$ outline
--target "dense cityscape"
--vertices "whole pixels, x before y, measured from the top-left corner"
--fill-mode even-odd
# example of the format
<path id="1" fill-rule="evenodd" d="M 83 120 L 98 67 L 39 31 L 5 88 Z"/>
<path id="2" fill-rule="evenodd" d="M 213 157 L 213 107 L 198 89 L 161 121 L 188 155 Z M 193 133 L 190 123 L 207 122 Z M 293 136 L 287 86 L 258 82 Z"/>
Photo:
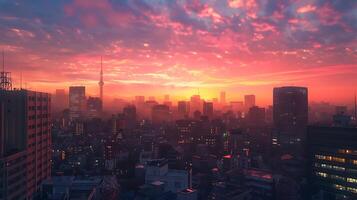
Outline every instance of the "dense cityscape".
<path id="1" fill-rule="evenodd" d="M 98 0 L 38 1 L 0 0 L 0 44 L 1 58 L 0 81 L 0 200 L 357 200 L 357 124 L 356 1 L 331 1 L 191 0 L 140 0 L 126 1 Z"/>

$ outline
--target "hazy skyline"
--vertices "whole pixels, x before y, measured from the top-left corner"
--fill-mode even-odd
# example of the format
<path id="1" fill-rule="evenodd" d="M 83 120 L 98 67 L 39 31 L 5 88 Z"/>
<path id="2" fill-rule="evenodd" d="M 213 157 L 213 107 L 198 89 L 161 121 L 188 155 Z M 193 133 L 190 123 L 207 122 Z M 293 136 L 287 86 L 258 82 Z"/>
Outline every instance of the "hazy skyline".
<path id="1" fill-rule="evenodd" d="M 201 95 L 205 98 L 219 97 L 219 93 L 222 89 L 227 92 L 227 99 L 243 99 L 244 94 L 256 94 L 258 104 L 271 104 L 273 87 L 288 85 L 305 86 L 309 88 L 309 101 L 352 102 L 354 93 L 357 87 L 357 42 L 356 38 L 357 26 L 356 4 L 354 0 L 336 1 L 261 1 L 257 0 L 197 1 L 162 1 L 156 0 L 138 1 L 88 1 L 84 0 L 64 1 L 12 1 L 0 0 L 0 50 L 5 50 L 5 65 L 7 70 L 12 72 L 14 87 L 19 87 L 20 72 L 28 88 L 54 93 L 54 89 L 67 88 L 72 85 L 85 85 L 89 96 L 99 95 L 99 86 L 100 57 L 103 56 L 104 78 L 104 94 L 106 98 L 141 95 L 150 96 L 161 96 L 168 94 L 187 98 L 199 90 Z"/>

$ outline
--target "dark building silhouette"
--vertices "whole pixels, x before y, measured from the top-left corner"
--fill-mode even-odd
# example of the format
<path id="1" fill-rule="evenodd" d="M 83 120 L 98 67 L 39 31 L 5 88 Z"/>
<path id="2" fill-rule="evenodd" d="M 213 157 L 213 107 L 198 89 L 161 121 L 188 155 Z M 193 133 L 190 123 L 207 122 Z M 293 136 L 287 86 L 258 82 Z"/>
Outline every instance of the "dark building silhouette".
<path id="1" fill-rule="evenodd" d="M 1 199 L 31 199 L 35 193 L 40 187 L 41 182 L 49 177 L 51 173 L 51 134 L 50 123 L 51 99 L 50 94 L 24 90 L 0 90 L 0 178 L 1 176 L 0 189 Z"/>
<path id="2" fill-rule="evenodd" d="M 136 107 L 133 105 L 129 105 L 125 107 L 124 106 L 123 113 L 126 125 L 126 128 L 130 129 L 135 128 L 136 124 L 137 116 L 136 111 Z"/>
<path id="3" fill-rule="evenodd" d="M 247 121 L 248 125 L 253 126 L 264 126 L 265 124 L 265 120 L 266 116 L 265 115 L 265 108 L 263 108 L 256 106 L 252 106 L 254 107 L 250 107 L 247 116 Z"/>
<path id="4" fill-rule="evenodd" d="M 244 98 L 244 105 L 246 110 L 248 111 L 251 107 L 255 106 L 255 95 L 245 95 Z"/>
<path id="5" fill-rule="evenodd" d="M 304 139 L 306 132 L 306 128 L 308 121 L 308 89 L 304 87 L 280 87 L 278 88 L 274 88 L 273 95 L 273 117 L 275 132 L 275 139 L 278 141 L 273 141 L 281 145 L 285 145 L 300 144 Z"/>
<path id="6" fill-rule="evenodd" d="M 156 105 L 152 107 L 152 122 L 155 124 L 159 124 L 164 122 L 168 122 L 171 121 L 170 110 L 169 112 L 169 107 L 165 105 Z"/>
<path id="7" fill-rule="evenodd" d="M 213 104 L 212 102 L 204 102 L 203 105 L 203 115 L 209 117 L 209 118 L 213 117 L 213 111 L 214 113 Z"/>
<path id="8" fill-rule="evenodd" d="M 184 101 L 178 101 L 178 112 L 181 118 L 183 117 L 187 117 L 189 113 L 189 106 L 188 102 Z"/>
<path id="9" fill-rule="evenodd" d="M 309 168 L 310 175 L 309 178 L 311 186 L 315 193 L 320 196 L 321 199 L 328 200 L 346 199 L 348 200 L 357 199 L 357 128 L 331 127 L 322 127 L 310 126 L 308 127 L 307 142 L 308 146 Z"/>
<path id="10" fill-rule="evenodd" d="M 52 99 L 52 110 L 54 113 L 57 112 L 61 112 L 67 108 L 68 108 L 68 95 L 65 91 L 64 89 L 56 89 L 55 94 Z"/>

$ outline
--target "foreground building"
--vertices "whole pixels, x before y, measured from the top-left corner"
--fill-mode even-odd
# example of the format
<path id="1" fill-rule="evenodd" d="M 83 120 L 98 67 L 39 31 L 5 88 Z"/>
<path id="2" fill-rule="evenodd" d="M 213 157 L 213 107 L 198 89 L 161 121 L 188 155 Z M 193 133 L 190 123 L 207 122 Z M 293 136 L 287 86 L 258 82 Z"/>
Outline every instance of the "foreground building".
<path id="1" fill-rule="evenodd" d="M 327 127 L 309 127 L 308 130 L 307 140 L 308 144 L 310 163 L 309 161 L 310 183 L 316 190 L 316 192 L 320 194 L 322 199 L 331 199 L 335 200 L 340 199 L 357 199 L 357 128 Z"/>
<path id="2" fill-rule="evenodd" d="M 39 190 L 41 182 L 49 177 L 51 173 L 51 134 L 50 123 L 51 99 L 50 94 L 25 90 L 0 90 L 0 176 L 1 180 L 0 187 L 0 199 L 17 199 L 30 198 Z"/>
<path id="3" fill-rule="evenodd" d="M 304 139 L 306 133 L 306 129 L 308 121 L 308 89 L 304 87 L 291 87 L 284 87 L 274 88 L 273 93 L 273 117 L 275 133 L 275 138 L 273 138 L 273 142 L 277 143 L 279 145 L 286 146 L 297 145 L 301 144 Z"/>

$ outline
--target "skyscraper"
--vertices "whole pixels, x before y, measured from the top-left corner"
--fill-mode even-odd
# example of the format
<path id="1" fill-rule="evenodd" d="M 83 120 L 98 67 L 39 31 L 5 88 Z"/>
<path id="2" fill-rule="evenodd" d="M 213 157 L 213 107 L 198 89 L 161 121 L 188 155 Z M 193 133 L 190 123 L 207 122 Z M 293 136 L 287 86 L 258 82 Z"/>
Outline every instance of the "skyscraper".
<path id="1" fill-rule="evenodd" d="M 69 103 L 70 119 L 73 120 L 79 119 L 79 118 L 84 116 L 86 108 L 86 104 L 85 87 L 83 86 L 71 86 L 69 89 Z"/>
<path id="2" fill-rule="evenodd" d="M 65 109 L 68 108 L 68 96 L 65 91 L 64 89 L 56 89 L 54 97 L 52 99 L 52 111 L 55 112 L 61 112 Z"/>
<path id="3" fill-rule="evenodd" d="M 196 111 L 202 112 L 202 107 L 203 109 L 202 103 L 202 99 L 201 101 L 200 95 L 193 95 L 192 97 L 191 95 L 190 104 L 190 113 L 192 117 L 194 115 L 192 114 Z"/>
<path id="4" fill-rule="evenodd" d="M 184 101 L 178 101 L 178 112 L 181 118 L 182 117 L 188 116 L 189 112 L 189 106 L 188 102 Z"/>
<path id="5" fill-rule="evenodd" d="M 126 128 L 131 129 L 135 128 L 136 124 L 137 117 L 136 108 L 134 105 L 129 105 L 125 107 L 124 107 L 123 111 L 123 115 L 125 122 Z"/>
<path id="6" fill-rule="evenodd" d="M 42 181 L 50 177 L 51 171 L 51 135 L 50 122 L 51 100 L 50 94 L 24 90 L 0 90 L 0 181 L 0 189 L 1 199 L 30 199 L 39 188 Z"/>
<path id="7" fill-rule="evenodd" d="M 255 95 L 246 95 L 244 96 L 244 100 L 245 110 L 248 111 L 249 111 L 250 108 L 254 106 L 255 106 Z"/>
<path id="8" fill-rule="evenodd" d="M 102 107 L 102 100 L 98 97 L 89 97 L 87 101 L 87 116 L 90 118 L 99 117 L 102 113 L 103 108 Z"/>
<path id="9" fill-rule="evenodd" d="M 273 89 L 273 115 L 275 134 L 278 144 L 300 144 L 304 138 L 306 133 L 306 128 L 308 121 L 308 89 L 304 87 L 281 87 Z"/>
<path id="10" fill-rule="evenodd" d="M 100 90 L 100 98 L 103 104 L 103 85 L 104 87 L 103 73 L 102 58 L 101 56 L 101 67 L 100 76 L 100 80 L 98 84 L 99 84 Z"/>
<path id="11" fill-rule="evenodd" d="M 203 105 L 203 115 L 204 115 L 210 118 L 213 116 L 213 110 L 214 112 L 213 107 L 213 103 L 211 102 L 204 102 Z"/>

